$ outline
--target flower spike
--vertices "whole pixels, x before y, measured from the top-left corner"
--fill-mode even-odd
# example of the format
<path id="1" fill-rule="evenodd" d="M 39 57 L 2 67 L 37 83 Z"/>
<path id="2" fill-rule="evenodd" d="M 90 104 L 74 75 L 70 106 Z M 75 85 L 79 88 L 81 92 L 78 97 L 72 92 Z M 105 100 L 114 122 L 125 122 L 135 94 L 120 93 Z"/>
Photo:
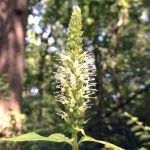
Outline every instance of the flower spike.
<path id="1" fill-rule="evenodd" d="M 82 31 L 82 19 L 81 12 L 80 8 L 78 6 L 74 7 L 69 26 L 69 31 L 67 41 L 66 53 L 59 53 L 59 60 L 60 60 L 59 64 L 57 68 L 57 72 L 55 76 L 58 83 L 60 83 L 56 86 L 58 87 L 60 91 L 57 96 L 59 102 L 61 102 L 64 107 L 64 110 L 60 113 L 61 118 L 63 118 L 66 123 L 66 124 L 68 131 L 72 132 L 77 128 L 82 128 L 82 125 L 85 123 L 84 118 L 85 112 L 88 107 L 89 109 L 89 103 L 91 98 L 94 93 L 95 89 L 94 75 L 95 73 L 93 67 L 94 69 L 94 63 L 93 58 L 92 58 L 90 53 L 84 52 L 82 48 L 82 40 L 83 42 L 82 36 L 83 32 Z"/>

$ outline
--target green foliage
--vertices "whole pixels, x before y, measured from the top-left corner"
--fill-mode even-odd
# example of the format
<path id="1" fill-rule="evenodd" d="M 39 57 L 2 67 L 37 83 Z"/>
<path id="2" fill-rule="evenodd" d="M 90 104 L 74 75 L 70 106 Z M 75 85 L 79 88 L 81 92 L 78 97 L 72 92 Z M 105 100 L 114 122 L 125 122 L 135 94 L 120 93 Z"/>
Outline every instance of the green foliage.
<path id="1" fill-rule="evenodd" d="M 94 139 L 94 138 L 88 136 L 85 136 L 81 139 L 80 143 L 88 141 L 90 142 L 94 142 L 99 143 L 105 145 L 105 147 L 113 150 L 124 150 L 124 149 L 114 145 L 108 142 Z"/>
<path id="2" fill-rule="evenodd" d="M 41 136 L 33 132 L 25 134 L 12 138 L 1 138 L 0 141 L 18 141 L 16 142 L 21 141 L 19 142 L 28 141 L 44 141 L 55 142 L 59 142 L 57 143 L 62 142 L 66 142 L 70 144 L 71 144 L 72 140 L 69 140 L 69 138 L 65 137 L 63 134 L 57 133 L 51 135 L 47 137 Z"/>
<path id="3" fill-rule="evenodd" d="M 71 146 L 72 144 L 73 139 L 69 139 L 69 138 L 64 136 L 63 134 L 57 133 L 51 135 L 47 137 L 41 136 L 33 132 L 30 133 L 25 134 L 12 138 L 1 138 L 0 141 L 14 141 L 18 142 L 29 141 L 43 141 L 56 142 L 60 143 L 58 142 L 65 142 L 70 144 Z M 84 142 L 88 141 L 95 142 L 102 144 L 106 146 L 106 148 L 110 148 L 114 150 L 123 150 L 123 149 L 112 144 L 104 141 L 99 140 L 95 140 L 95 139 L 85 135 L 84 133 L 84 135 L 80 141 L 79 142 L 80 145 L 83 141 Z"/>
<path id="4" fill-rule="evenodd" d="M 140 147 L 142 147 L 146 149 L 148 149 L 150 145 L 150 126 L 146 126 L 142 124 L 144 123 L 140 121 L 139 120 L 137 117 L 133 116 L 130 114 L 126 112 L 125 111 L 124 116 L 129 119 L 127 119 L 127 124 L 130 128 L 131 132 L 134 133 L 135 137 L 137 138 L 140 143 Z"/>

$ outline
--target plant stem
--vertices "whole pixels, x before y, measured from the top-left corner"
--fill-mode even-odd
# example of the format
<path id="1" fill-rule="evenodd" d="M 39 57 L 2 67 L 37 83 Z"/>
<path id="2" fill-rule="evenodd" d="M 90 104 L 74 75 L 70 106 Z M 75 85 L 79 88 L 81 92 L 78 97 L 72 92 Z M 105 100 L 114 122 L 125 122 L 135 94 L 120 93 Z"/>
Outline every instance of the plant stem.
<path id="1" fill-rule="evenodd" d="M 72 138 L 74 139 L 72 147 L 72 150 L 79 150 L 78 139 L 77 132 L 73 133 L 72 134 Z"/>

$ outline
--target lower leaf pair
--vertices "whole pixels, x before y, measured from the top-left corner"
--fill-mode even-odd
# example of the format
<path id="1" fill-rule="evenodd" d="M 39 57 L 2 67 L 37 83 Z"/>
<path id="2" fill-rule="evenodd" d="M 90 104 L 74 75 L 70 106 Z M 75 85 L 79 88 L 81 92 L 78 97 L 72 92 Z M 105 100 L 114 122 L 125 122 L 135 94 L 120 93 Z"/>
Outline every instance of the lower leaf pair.
<path id="1" fill-rule="evenodd" d="M 29 141 L 44 141 L 55 142 L 59 143 L 61 142 L 65 142 L 71 145 L 72 146 L 73 139 L 70 139 L 64 135 L 60 133 L 56 133 L 51 135 L 47 137 L 45 137 L 33 132 L 32 132 L 18 136 L 10 138 L 0 138 L 1 143 L 2 141 L 6 141 L 20 142 Z M 80 141 L 78 142 L 78 146 L 79 145 L 84 142 L 86 142 L 86 141 L 99 143 L 104 145 L 104 146 L 113 150 L 124 150 L 124 149 L 117 146 L 108 142 L 103 141 L 94 139 L 95 138 L 90 137 L 85 135 L 84 131 L 83 129 L 82 134 L 84 134 Z"/>

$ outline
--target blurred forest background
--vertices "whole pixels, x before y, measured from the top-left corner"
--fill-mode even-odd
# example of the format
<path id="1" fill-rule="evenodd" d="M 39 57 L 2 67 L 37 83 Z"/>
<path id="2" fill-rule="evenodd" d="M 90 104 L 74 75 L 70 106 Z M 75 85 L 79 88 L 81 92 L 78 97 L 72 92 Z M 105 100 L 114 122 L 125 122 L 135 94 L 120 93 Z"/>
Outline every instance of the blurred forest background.
<path id="1" fill-rule="evenodd" d="M 56 70 L 56 65 L 57 61 L 54 56 L 57 51 L 65 50 L 65 47 L 68 25 L 73 5 L 78 4 L 82 10 L 84 30 L 84 49 L 94 52 L 95 58 L 97 90 L 96 96 L 96 100 L 92 101 L 92 107 L 87 113 L 88 122 L 85 126 L 85 130 L 87 134 L 97 139 L 105 140 L 121 146 L 127 150 L 150 150 L 150 54 L 150 1 L 148 0 L 51 0 L 0 0 L 0 136 L 11 136 L 22 133 L 33 131 L 43 135 L 48 135 L 52 133 L 65 131 L 65 127 L 62 120 L 57 115 L 59 108 L 55 98 L 56 87 L 54 75 Z M 26 142 L 24 143 L 4 143 L 0 145 L 0 150 L 49 150 L 70 149 L 64 144 L 59 144 L 44 142 Z M 106 149 L 98 144 L 88 143 L 81 146 L 81 150 L 93 150 Z"/>

